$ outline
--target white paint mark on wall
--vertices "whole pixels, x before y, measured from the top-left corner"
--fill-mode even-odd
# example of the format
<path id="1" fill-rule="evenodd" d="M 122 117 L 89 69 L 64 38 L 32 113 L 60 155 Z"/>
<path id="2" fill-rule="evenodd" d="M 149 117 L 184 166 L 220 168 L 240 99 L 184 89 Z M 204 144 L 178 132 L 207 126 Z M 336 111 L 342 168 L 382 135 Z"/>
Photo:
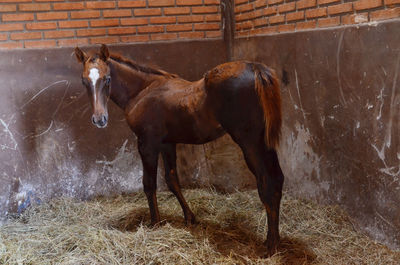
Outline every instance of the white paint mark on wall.
<path id="1" fill-rule="evenodd" d="M 61 83 L 64 83 L 68 85 L 69 84 L 68 80 L 60 80 L 62 81 L 57 81 L 47 86 L 42 89 L 37 93 L 30 99 L 20 107 L 20 109 L 24 108 L 27 105 L 40 95 L 42 93 L 51 87 Z"/>
<path id="2" fill-rule="evenodd" d="M 296 68 L 295 70 L 295 76 L 296 86 L 297 92 L 299 99 L 300 109 L 303 115 L 304 120 L 306 123 L 306 114 L 305 112 L 302 104 L 300 92 L 298 79 L 297 70 Z"/>
<path id="3" fill-rule="evenodd" d="M 341 94 L 341 99 L 344 105 L 346 105 L 346 101 L 344 95 L 341 81 L 340 74 L 340 54 L 342 47 L 342 45 L 344 34 L 345 31 L 343 30 L 340 35 L 338 45 L 336 57 L 337 65 L 337 77 L 339 86 L 340 96 Z"/>
<path id="4" fill-rule="evenodd" d="M 10 137 L 12 145 L 11 146 L 7 145 L 3 145 L 3 144 L 0 145 L 2 149 L 2 150 L 7 149 L 13 150 L 16 151 L 18 146 L 18 144 L 16 140 L 15 139 L 13 134 L 9 128 L 9 124 L 10 123 L 6 124 L 3 119 L 0 119 L 0 122 L 4 128 L 3 131 L 4 132 Z"/>

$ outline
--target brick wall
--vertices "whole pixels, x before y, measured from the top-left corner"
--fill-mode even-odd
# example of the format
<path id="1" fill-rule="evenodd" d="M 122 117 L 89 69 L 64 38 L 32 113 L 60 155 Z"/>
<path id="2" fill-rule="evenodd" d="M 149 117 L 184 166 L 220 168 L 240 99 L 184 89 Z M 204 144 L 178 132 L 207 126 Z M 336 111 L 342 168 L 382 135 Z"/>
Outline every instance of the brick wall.
<path id="1" fill-rule="evenodd" d="M 353 24 L 374 22 L 382 20 L 391 19 L 400 17 L 400 0 L 317 0 L 235 0 L 236 34 L 237 37 L 243 37 L 261 34 L 269 34 L 283 32 L 289 32 Z"/>
<path id="2" fill-rule="evenodd" d="M 0 48 L 4 49 L 25 48 L 41 48 L 96 44 L 101 43 L 126 43 L 192 39 L 221 38 L 220 23 L 219 0 L 149 0 L 115 1 L 33 0 L 0 0 Z"/>

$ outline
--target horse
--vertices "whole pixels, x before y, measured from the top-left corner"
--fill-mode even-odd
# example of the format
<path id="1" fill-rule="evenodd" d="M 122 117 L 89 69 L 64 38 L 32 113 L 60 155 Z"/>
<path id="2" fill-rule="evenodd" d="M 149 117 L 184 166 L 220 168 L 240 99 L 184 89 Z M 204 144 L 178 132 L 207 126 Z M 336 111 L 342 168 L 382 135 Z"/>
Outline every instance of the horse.
<path id="1" fill-rule="evenodd" d="M 280 240 L 279 231 L 279 212 L 284 176 L 280 167 L 276 150 L 278 146 L 281 133 L 282 114 L 279 83 L 274 71 L 261 63 L 244 61 L 230 62 L 220 65 L 207 72 L 200 80 L 192 82 L 183 79 L 178 76 L 156 68 L 143 65 L 117 54 L 110 53 L 108 47 L 102 44 L 99 52 L 86 53 L 77 46 L 74 51 L 78 62 L 83 64 L 82 83 L 86 87 L 93 111 L 92 123 L 99 128 L 107 127 L 108 120 L 107 104 L 110 99 L 124 111 L 127 123 L 137 137 L 137 144 L 143 167 L 143 189 L 148 201 L 152 225 L 158 224 L 160 220 L 156 194 L 158 157 L 160 152 L 164 163 L 165 177 L 168 188 L 176 197 L 182 208 L 186 224 L 188 226 L 196 224 L 196 219 L 182 194 L 177 173 L 176 157 L 176 144 L 203 144 L 214 140 L 227 133 L 242 150 L 247 166 L 256 178 L 259 197 L 266 209 L 268 224 L 267 238 L 265 242 L 267 256 L 276 252 Z"/>

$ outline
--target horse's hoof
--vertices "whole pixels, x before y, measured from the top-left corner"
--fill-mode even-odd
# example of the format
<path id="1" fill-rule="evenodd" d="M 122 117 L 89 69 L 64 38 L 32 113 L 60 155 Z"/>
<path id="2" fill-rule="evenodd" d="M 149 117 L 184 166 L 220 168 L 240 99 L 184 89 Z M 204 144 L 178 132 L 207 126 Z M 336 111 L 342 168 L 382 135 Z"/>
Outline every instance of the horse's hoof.
<path id="1" fill-rule="evenodd" d="M 185 223 L 186 227 L 193 227 L 197 225 L 199 223 L 196 220 L 195 216 L 193 214 L 191 217 L 187 218 L 185 218 Z"/>
<path id="2" fill-rule="evenodd" d="M 280 241 L 271 241 L 266 240 L 264 243 L 265 247 L 266 247 L 266 251 L 264 255 L 263 254 L 263 258 L 268 258 L 272 256 L 278 252 L 278 247 L 279 243 L 278 242 Z"/>

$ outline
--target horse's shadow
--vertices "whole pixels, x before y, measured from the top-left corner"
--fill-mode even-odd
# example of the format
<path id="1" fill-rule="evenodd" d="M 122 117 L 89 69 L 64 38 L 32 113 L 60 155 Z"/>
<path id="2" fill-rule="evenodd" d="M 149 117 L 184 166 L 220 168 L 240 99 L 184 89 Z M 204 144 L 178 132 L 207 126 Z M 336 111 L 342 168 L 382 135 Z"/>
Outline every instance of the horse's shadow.
<path id="1" fill-rule="evenodd" d="M 172 215 L 166 214 L 161 212 L 163 220 L 160 225 L 168 224 L 175 228 L 188 230 L 197 239 L 201 241 L 208 240 L 214 250 L 227 257 L 234 255 L 245 263 L 245 258 L 250 259 L 255 259 L 264 258 L 265 252 L 265 248 L 263 245 L 263 239 L 254 233 L 248 228 L 238 223 L 233 222 L 228 226 L 224 227 L 208 220 L 198 220 L 198 225 L 187 227 L 182 216 L 178 215 Z M 300 240 L 295 238 L 283 237 L 278 248 L 279 261 L 283 264 L 312 264 L 316 257 L 315 253 L 310 250 L 305 243 Z M 140 226 L 150 224 L 149 210 L 145 207 L 141 208 L 137 208 L 129 213 L 116 220 L 111 220 L 110 227 L 123 231 L 128 231 L 132 232 L 137 230 Z"/>

